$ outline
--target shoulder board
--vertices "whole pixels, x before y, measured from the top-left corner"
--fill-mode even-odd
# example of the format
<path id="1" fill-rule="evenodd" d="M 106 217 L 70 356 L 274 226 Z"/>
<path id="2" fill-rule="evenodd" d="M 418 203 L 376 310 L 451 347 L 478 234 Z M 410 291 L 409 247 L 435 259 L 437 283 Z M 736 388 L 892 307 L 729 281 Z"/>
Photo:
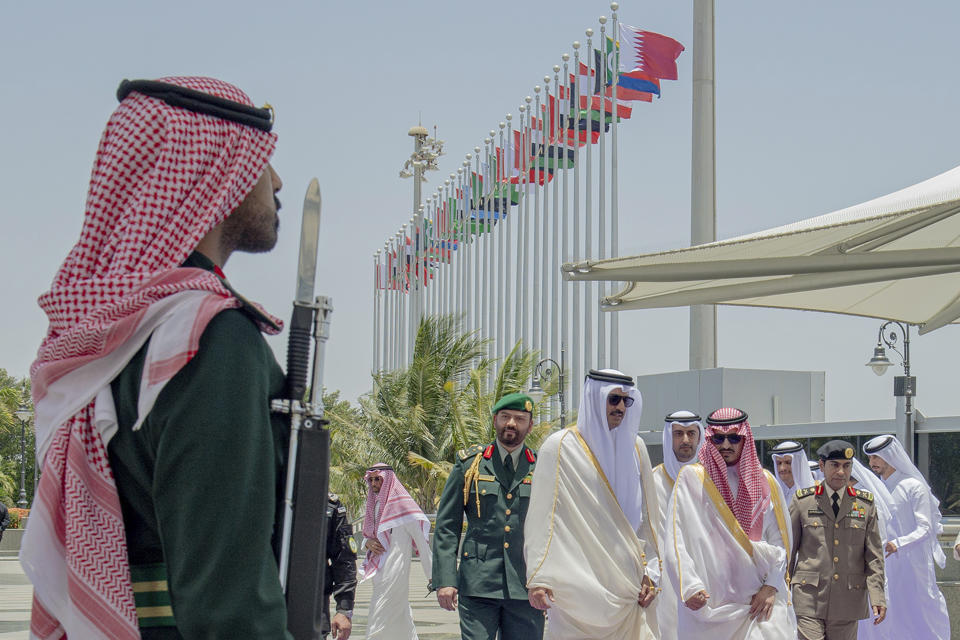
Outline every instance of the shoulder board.
<path id="1" fill-rule="evenodd" d="M 221 279 L 222 283 L 228 291 L 234 295 L 241 302 L 240 310 L 247 315 L 259 325 L 271 327 L 279 331 L 281 328 L 263 311 L 239 293 L 226 280 Z"/>
<path id="2" fill-rule="evenodd" d="M 536 462 L 536 457 L 535 453 L 532 449 L 526 448 L 524 452 L 527 460 L 527 462 L 532 464 Z"/>
<path id="3" fill-rule="evenodd" d="M 866 502 L 871 503 L 875 500 L 871 492 L 857 489 L 856 492 L 856 497 Z"/>
<path id="4" fill-rule="evenodd" d="M 796 492 L 796 496 L 798 499 L 803 498 L 807 496 L 814 495 L 816 491 L 815 487 L 810 487 L 801 489 Z"/>
<path id="5" fill-rule="evenodd" d="M 483 452 L 483 447 L 480 445 L 473 445 L 465 449 L 462 449 L 458 451 L 457 455 L 460 460 L 465 460 Z"/>

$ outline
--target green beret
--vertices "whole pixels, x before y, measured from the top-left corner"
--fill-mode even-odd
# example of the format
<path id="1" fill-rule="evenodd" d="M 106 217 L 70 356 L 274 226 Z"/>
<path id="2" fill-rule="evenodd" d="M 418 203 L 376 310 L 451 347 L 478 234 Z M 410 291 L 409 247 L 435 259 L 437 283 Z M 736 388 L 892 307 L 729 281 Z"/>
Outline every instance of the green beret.
<path id="1" fill-rule="evenodd" d="M 852 444 L 843 440 L 832 440 L 820 447 L 817 452 L 819 459 L 824 460 L 848 460 L 853 458 L 855 452 Z"/>
<path id="2" fill-rule="evenodd" d="M 512 393 L 504 396 L 495 404 L 492 410 L 492 414 L 496 414 L 499 410 L 510 410 L 525 411 L 532 414 L 534 406 L 533 400 L 527 395 L 523 393 Z"/>

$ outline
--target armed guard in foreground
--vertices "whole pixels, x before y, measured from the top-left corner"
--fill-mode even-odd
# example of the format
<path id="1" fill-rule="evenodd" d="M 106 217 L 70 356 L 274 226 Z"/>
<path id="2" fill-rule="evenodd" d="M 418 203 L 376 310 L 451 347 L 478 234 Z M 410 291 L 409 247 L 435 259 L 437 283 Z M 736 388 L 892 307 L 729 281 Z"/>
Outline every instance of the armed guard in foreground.
<path id="1" fill-rule="evenodd" d="M 513 393 L 502 397 L 492 409 L 496 440 L 484 446 L 476 445 L 458 452 L 457 459 L 445 485 L 438 509 L 433 546 L 433 582 L 440 605 L 447 610 L 459 609 L 462 640 L 494 640 L 498 633 L 501 640 L 534 640 L 542 637 L 544 620 L 543 614 L 529 605 L 526 586 L 526 569 L 523 553 L 523 529 L 529 501 L 533 470 L 536 464 L 536 453 L 522 444 L 532 428 L 533 401 L 525 394 Z M 468 520 L 462 546 L 458 553 L 464 517 Z"/>
<path id="2" fill-rule="evenodd" d="M 276 143 L 270 108 L 257 108 L 239 88 L 208 77 L 175 77 L 154 81 L 123 81 L 116 95 L 121 102 L 108 122 L 94 163 L 80 237 L 40 302 L 51 323 L 31 369 L 39 460 L 44 460 L 34 517 L 20 556 L 34 587 L 31 635 L 69 638 L 287 637 L 285 599 L 278 575 L 273 534 L 278 529 L 284 474 L 286 426 L 282 417 L 270 414 L 270 401 L 281 394 L 285 378 L 261 332 L 277 333 L 282 323 L 237 294 L 222 271 L 233 252 L 267 252 L 277 243 L 279 178 L 268 162 Z"/>
<path id="3" fill-rule="evenodd" d="M 815 486 L 797 491 L 790 507 L 793 536 L 791 559 L 791 584 L 794 609 L 797 615 L 799 638 L 806 640 L 852 640 L 857 638 L 858 620 L 874 616 L 874 623 L 879 624 L 885 619 L 884 565 L 877 513 L 872 493 L 848 487 L 854 450 L 850 442 L 833 439 L 817 451 L 824 480 Z"/>

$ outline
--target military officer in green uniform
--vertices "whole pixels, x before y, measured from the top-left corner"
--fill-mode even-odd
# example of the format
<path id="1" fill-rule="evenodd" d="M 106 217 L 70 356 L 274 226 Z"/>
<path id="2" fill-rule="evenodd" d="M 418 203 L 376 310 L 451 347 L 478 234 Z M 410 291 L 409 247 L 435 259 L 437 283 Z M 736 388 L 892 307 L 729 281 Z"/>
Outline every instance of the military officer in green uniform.
<path id="1" fill-rule="evenodd" d="M 445 485 L 438 509 L 433 545 L 433 583 L 440 605 L 447 610 L 459 609 L 462 640 L 494 640 L 499 632 L 499 640 L 533 640 L 543 637 L 544 614 L 530 606 L 526 587 L 526 569 L 523 553 L 523 532 L 536 456 L 534 451 L 524 446 L 524 440 L 532 428 L 533 401 L 523 393 L 512 393 L 501 398 L 492 409 L 496 440 L 486 446 L 476 445 L 458 452 L 457 459 Z M 464 533 L 463 526 L 464 515 L 468 522 Z"/>
<path id="2" fill-rule="evenodd" d="M 815 486 L 797 491 L 790 507 L 793 536 L 790 570 L 793 605 L 797 616 L 799 637 L 804 640 L 856 640 L 859 620 L 874 616 L 874 624 L 882 623 L 886 612 L 883 553 L 876 508 L 872 493 L 848 487 L 854 453 L 853 445 L 843 440 L 832 440 L 817 451 L 824 480 Z"/>

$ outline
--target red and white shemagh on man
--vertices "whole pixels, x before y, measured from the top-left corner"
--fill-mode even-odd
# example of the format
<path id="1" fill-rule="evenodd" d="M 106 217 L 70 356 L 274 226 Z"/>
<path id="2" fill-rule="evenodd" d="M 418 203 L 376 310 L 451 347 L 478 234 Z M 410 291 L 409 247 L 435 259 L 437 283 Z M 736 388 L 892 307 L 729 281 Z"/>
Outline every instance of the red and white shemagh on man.
<path id="1" fill-rule="evenodd" d="M 116 416 L 109 384 L 150 338 L 137 413 L 144 419 L 163 387 L 196 353 L 199 339 L 208 322 L 220 311 L 242 305 L 215 273 L 180 266 L 206 233 L 221 222 L 241 203 L 265 170 L 276 143 L 276 135 L 237 123 L 188 111 L 135 92 L 125 98 L 107 123 L 94 163 L 80 238 L 58 271 L 50 290 L 38 299 L 51 324 L 31 369 L 38 461 L 43 470 L 20 557 L 34 588 L 31 638 L 139 638 L 121 509 L 107 454 L 107 443 L 116 429 Z M 160 80 L 253 106 L 249 98 L 235 86 L 211 78 L 174 77 Z M 262 330 L 277 333 L 277 327 L 263 326 Z"/>
<path id="2" fill-rule="evenodd" d="M 369 468 L 364 477 L 368 487 L 365 515 L 362 528 L 363 536 L 368 539 L 377 539 L 385 549 L 389 549 L 390 541 L 389 530 L 412 521 L 418 521 L 425 541 L 427 545 L 420 548 L 429 548 L 430 522 L 426 515 L 397 478 L 392 468 L 383 462 Z M 373 554 L 368 550 L 362 564 L 363 580 L 372 578 L 377 572 L 385 554 Z M 379 492 L 375 493 L 372 488 L 371 481 L 373 477 L 378 475 L 384 479 Z"/>
<path id="3" fill-rule="evenodd" d="M 721 408 L 711 413 L 707 418 L 706 439 L 698 455 L 699 460 L 744 531 L 751 540 L 756 541 L 761 538 L 763 527 L 763 516 L 770 502 L 770 489 L 756 451 L 755 442 L 745 412 L 735 408 Z M 743 447 L 737 467 L 739 482 L 737 495 L 735 500 L 727 477 L 727 465 L 720 454 L 717 447 L 710 438 L 715 433 L 735 433 L 743 436 Z M 724 424 L 714 424 L 714 420 Z"/>

